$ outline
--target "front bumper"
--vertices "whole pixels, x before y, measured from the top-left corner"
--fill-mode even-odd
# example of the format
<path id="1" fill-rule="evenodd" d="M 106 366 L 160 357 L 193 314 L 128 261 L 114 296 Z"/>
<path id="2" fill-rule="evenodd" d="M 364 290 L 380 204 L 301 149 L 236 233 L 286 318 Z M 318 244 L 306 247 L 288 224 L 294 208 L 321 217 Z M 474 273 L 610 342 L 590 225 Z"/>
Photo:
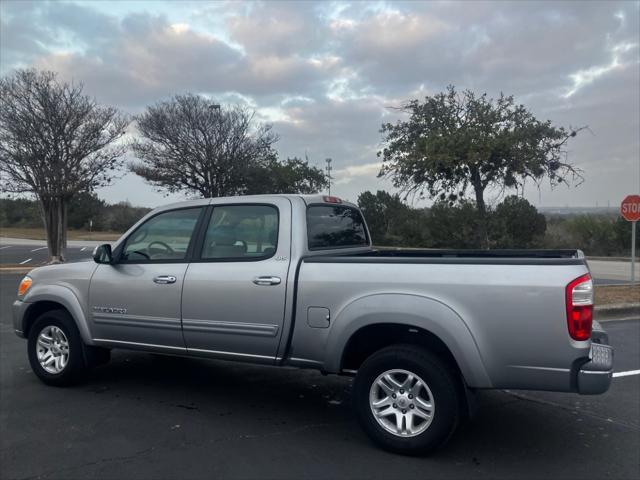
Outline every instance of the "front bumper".
<path id="1" fill-rule="evenodd" d="M 13 325 L 15 334 L 21 338 L 25 338 L 24 329 L 23 325 L 24 325 L 23 321 L 26 311 L 30 305 L 28 302 L 24 302 L 20 300 L 15 300 L 12 306 Z"/>
<path id="2" fill-rule="evenodd" d="M 595 322 L 592 334 L 592 343 L 589 355 L 589 360 L 585 363 L 581 365 L 577 371 L 577 387 L 578 393 L 588 395 L 605 393 L 608 390 L 612 380 L 613 366 L 614 350 L 608 343 L 608 336 L 599 323 Z"/>

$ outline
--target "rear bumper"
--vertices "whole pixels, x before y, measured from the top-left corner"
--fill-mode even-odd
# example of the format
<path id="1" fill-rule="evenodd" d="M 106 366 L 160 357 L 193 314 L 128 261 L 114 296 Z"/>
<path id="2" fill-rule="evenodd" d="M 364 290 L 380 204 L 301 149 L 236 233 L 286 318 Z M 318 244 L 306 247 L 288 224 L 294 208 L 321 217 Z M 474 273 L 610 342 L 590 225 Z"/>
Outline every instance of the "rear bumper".
<path id="1" fill-rule="evenodd" d="M 577 371 L 577 377 L 576 382 L 578 393 L 588 395 L 605 393 L 608 390 L 611 383 L 613 368 L 614 350 L 608 343 L 608 336 L 598 323 L 594 321 L 594 329 L 592 335 L 592 343 L 587 362 L 581 365 Z"/>

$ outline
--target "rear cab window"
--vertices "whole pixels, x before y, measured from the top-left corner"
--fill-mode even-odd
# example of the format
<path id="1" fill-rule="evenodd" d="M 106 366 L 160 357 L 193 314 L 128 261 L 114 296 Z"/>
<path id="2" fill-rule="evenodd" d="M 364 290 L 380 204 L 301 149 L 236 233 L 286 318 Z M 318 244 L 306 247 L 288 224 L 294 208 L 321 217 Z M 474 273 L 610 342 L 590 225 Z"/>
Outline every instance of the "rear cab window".
<path id="1" fill-rule="evenodd" d="M 362 247 L 369 247 L 369 240 L 364 220 L 360 211 L 352 206 L 344 205 L 311 204 L 307 208 L 307 233 L 309 250 Z"/>

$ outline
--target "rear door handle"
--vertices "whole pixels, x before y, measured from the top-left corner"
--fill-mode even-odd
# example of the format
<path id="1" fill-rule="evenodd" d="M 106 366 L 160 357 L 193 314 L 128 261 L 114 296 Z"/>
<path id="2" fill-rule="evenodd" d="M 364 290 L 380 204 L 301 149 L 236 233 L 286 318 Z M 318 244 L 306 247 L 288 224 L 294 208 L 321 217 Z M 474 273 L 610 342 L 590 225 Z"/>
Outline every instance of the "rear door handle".
<path id="1" fill-rule="evenodd" d="M 272 276 L 261 276 L 253 278 L 253 283 L 257 285 L 267 286 L 274 285 L 278 285 L 282 282 L 281 281 L 280 277 Z"/>
<path id="2" fill-rule="evenodd" d="M 153 281 L 158 284 L 172 284 L 176 282 L 176 278 L 175 276 L 167 275 L 161 275 L 154 278 Z"/>

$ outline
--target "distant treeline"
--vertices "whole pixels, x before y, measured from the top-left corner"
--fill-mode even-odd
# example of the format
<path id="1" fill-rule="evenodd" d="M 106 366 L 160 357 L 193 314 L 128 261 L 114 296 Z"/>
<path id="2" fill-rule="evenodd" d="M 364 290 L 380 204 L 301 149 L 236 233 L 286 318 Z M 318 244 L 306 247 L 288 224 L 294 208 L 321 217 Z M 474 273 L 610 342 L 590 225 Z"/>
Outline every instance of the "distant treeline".
<path id="1" fill-rule="evenodd" d="M 127 202 L 121 202 L 113 204 L 108 204 L 93 194 L 76 194 L 68 203 L 68 228 L 83 230 L 123 232 L 152 209 L 133 206 Z M 36 200 L 0 198 L 0 228 L 16 227 L 23 228 L 43 228 L 43 223 L 40 205 Z"/>
<path id="2" fill-rule="evenodd" d="M 627 256 L 630 251 L 630 224 L 615 213 L 563 215 L 543 215 L 525 199 L 510 195 L 488 211 L 488 242 L 491 248 L 578 248 L 592 256 Z M 375 245 L 432 248 L 479 248 L 477 237 L 474 233 L 479 214 L 473 203 L 464 201 L 456 204 L 436 203 L 431 208 L 412 208 L 401 200 L 400 196 L 381 191 L 374 194 L 368 191 L 359 195 L 358 202 L 365 215 Z M 94 231 L 123 232 L 148 212 L 148 208 L 134 207 L 126 202 L 108 204 L 94 195 L 82 194 L 74 197 L 69 203 L 68 216 L 68 228 L 88 230 L 90 220 Z M 32 199 L 0 199 L 0 228 L 13 227 L 43 227 L 39 204 Z M 636 246 L 640 250 L 640 237 Z"/>
<path id="3" fill-rule="evenodd" d="M 592 256 L 629 256 L 631 243 L 631 224 L 615 213 L 563 215 L 544 215 L 525 199 L 515 196 L 508 196 L 500 203 L 487 209 L 487 244 L 492 248 L 577 248 Z M 421 247 L 426 248 L 481 248 L 481 241 L 475 234 L 479 212 L 472 201 L 459 201 L 453 205 L 439 201 L 429 208 L 412 208 L 401 200 L 400 196 L 381 191 L 374 193 L 368 191 L 359 195 L 358 202 L 367 220 L 374 244 L 384 246 Z M 640 237 L 636 247 L 640 250 Z"/>

